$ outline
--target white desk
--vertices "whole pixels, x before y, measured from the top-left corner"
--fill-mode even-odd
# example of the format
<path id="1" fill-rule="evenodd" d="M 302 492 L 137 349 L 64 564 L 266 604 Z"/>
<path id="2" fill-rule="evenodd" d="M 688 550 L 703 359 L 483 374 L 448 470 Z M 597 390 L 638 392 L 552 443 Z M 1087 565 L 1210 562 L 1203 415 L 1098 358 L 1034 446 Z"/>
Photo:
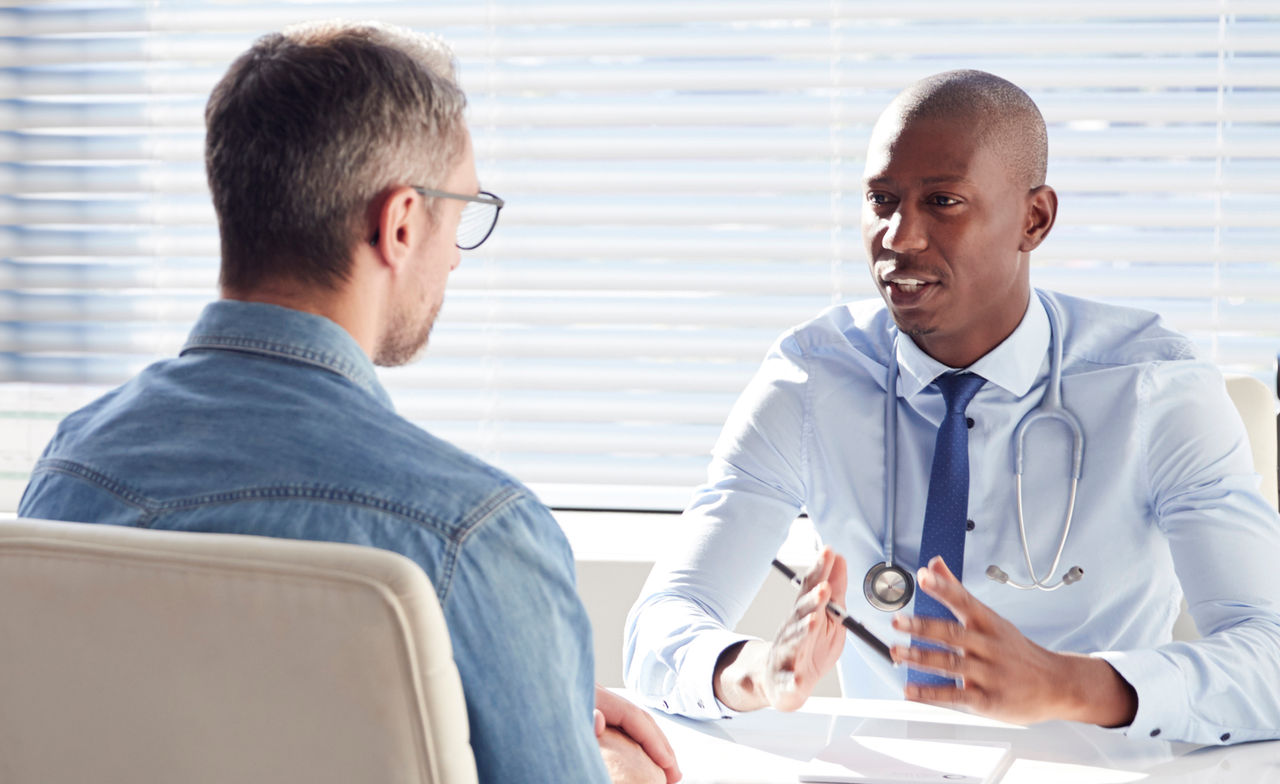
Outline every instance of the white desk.
<path id="1" fill-rule="evenodd" d="M 686 784 L 754 784 L 758 782 L 792 784 L 811 758 L 835 759 L 859 753 L 860 744 L 854 738 L 889 738 L 927 741 L 1000 742 L 1011 744 L 1014 760 L 1000 780 L 1001 784 L 1116 784 L 1134 782 L 1202 784 L 1280 782 L 1280 741 L 1210 748 L 1150 739 L 1134 739 L 1096 727 L 1064 722 L 1052 722 L 1024 728 L 952 711 L 907 702 L 826 698 L 811 698 L 803 710 L 789 715 L 766 710 L 727 720 L 700 722 L 654 713 L 675 748 Z"/>

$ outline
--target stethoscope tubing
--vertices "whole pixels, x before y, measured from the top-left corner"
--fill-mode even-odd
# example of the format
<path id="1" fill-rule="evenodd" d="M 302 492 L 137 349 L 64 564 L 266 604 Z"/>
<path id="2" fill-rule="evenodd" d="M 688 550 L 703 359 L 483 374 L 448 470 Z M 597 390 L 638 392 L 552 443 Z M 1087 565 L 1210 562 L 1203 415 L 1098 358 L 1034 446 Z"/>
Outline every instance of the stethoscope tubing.
<path id="1" fill-rule="evenodd" d="M 1072 523 L 1083 459 L 1084 433 L 1078 418 L 1063 405 L 1061 371 L 1063 355 L 1063 339 L 1060 315 L 1050 299 L 1036 292 L 1048 316 L 1050 332 L 1050 376 L 1044 396 L 1039 405 L 1025 416 L 1015 431 L 1013 448 L 1017 518 L 1024 559 L 1032 582 L 1025 584 L 1008 579 L 1008 575 L 993 564 L 986 571 L 990 578 L 1019 589 L 1052 591 L 1078 580 L 1084 571 L 1076 566 L 1055 583 L 1046 582 L 1058 569 Z M 1070 489 L 1065 519 L 1055 557 L 1044 580 L 1038 576 L 1032 563 L 1023 508 L 1022 482 L 1026 435 L 1032 426 L 1044 421 L 1058 421 L 1069 429 L 1072 439 L 1072 463 Z M 895 331 L 886 377 L 886 390 L 884 452 L 886 471 L 884 498 L 885 530 L 883 542 L 884 568 L 893 570 L 910 580 L 910 573 L 895 564 L 894 541 L 896 531 L 897 439 L 898 333 Z M 905 603 L 877 601 L 870 594 L 872 581 L 870 571 L 866 582 L 869 602 L 881 609 L 899 610 Z M 872 570 L 881 568 L 878 563 Z"/>

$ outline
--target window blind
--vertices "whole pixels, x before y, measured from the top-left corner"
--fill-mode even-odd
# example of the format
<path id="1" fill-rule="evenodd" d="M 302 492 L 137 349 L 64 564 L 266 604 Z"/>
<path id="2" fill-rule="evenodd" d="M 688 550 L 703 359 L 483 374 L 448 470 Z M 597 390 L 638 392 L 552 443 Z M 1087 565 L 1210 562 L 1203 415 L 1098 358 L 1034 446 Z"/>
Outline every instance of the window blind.
<path id="1" fill-rule="evenodd" d="M 778 333 L 832 303 L 873 296 L 859 231 L 861 161 L 873 119 L 901 87 L 930 73 L 960 67 L 990 70 L 1028 89 L 1050 123 L 1049 181 L 1060 193 L 1061 211 L 1051 238 L 1032 256 L 1035 285 L 1159 311 L 1225 369 L 1249 371 L 1273 383 L 1280 326 L 1280 12 L 1272 0 L 1126 0 L 1066 3 L 950 2 L 561 2 L 444 0 L 430 3 L 53 2 L 0 6 L 0 421 L 0 508 L 14 508 L 31 466 L 61 416 L 178 348 L 203 304 L 216 296 L 218 239 L 202 167 L 202 112 L 208 91 L 232 59 L 264 32 L 314 18 L 375 19 L 441 33 L 458 54 L 482 184 L 508 201 L 493 238 L 462 260 L 424 359 L 381 375 L 402 415 L 526 480 L 553 506 L 675 510 L 703 476 L 707 455 L 729 407 Z"/>

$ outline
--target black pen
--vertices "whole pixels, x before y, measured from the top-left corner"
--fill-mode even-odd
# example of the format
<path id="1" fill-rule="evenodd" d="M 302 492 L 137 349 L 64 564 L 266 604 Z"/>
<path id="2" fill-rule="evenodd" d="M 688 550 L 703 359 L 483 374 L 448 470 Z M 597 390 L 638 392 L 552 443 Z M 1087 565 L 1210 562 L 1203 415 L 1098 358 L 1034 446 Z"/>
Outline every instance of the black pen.
<path id="1" fill-rule="evenodd" d="M 850 617 L 846 610 L 833 602 L 828 601 L 826 608 L 832 615 L 839 619 L 843 626 L 893 665 L 889 646 L 877 637 L 859 622 Z M 775 558 L 771 564 L 799 588 L 804 584 L 793 570 Z"/>

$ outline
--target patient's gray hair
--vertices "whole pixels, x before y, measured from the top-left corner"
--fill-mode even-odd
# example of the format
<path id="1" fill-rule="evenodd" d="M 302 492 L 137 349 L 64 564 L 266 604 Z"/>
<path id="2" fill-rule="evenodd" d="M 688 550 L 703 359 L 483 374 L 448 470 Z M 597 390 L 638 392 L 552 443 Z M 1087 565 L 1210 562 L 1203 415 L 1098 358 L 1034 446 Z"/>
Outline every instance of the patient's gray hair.
<path id="1" fill-rule="evenodd" d="M 954 70 L 927 77 L 911 85 L 895 98 L 885 114 L 895 113 L 904 123 L 942 118 L 961 121 L 977 129 L 982 145 L 996 145 L 1013 177 L 1031 189 L 1044 184 L 1047 170 L 1048 146 L 1046 124 L 1036 104 L 1023 90 L 1007 80 L 986 72 L 975 70 Z"/>
<path id="2" fill-rule="evenodd" d="M 245 293 L 266 282 L 303 283 L 333 288 L 348 276 L 353 250 L 372 230 L 376 197 L 397 184 L 441 188 L 465 149 L 465 97 L 455 82 L 452 52 L 439 38 L 382 24 L 327 21 L 296 26 L 263 37 L 235 61 L 213 91 L 206 109 L 206 170 L 219 222 L 222 248 L 222 286 Z"/>

